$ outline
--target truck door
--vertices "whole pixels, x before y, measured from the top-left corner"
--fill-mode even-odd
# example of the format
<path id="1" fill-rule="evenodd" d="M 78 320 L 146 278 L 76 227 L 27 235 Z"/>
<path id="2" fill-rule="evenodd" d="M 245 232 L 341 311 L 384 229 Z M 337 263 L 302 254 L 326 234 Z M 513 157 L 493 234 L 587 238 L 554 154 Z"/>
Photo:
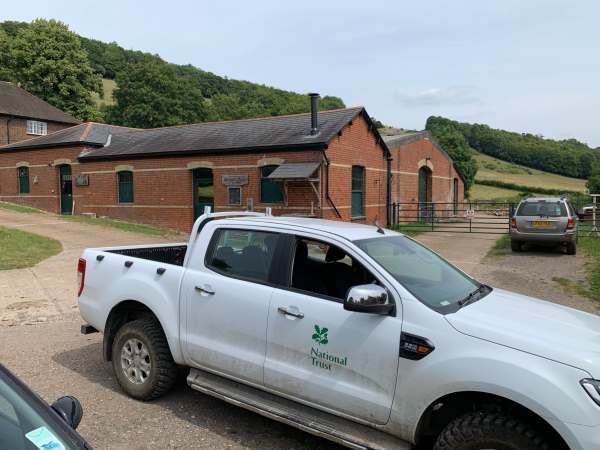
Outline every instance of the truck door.
<path id="1" fill-rule="evenodd" d="M 377 424 L 385 424 L 389 419 L 398 370 L 401 327 L 401 317 L 351 312 L 343 309 L 343 299 L 350 286 L 380 282 L 359 261 L 341 248 L 323 241 L 315 241 L 298 237 L 290 247 L 293 257 L 288 285 L 274 288 L 270 306 L 265 367 L 265 386 L 295 398 Z"/>
<path id="2" fill-rule="evenodd" d="M 254 230 L 216 228 L 207 249 L 205 258 L 199 257 L 203 252 L 201 248 L 195 249 L 198 259 L 191 258 L 182 283 L 182 299 L 185 303 L 185 323 L 182 327 L 186 356 L 191 365 L 231 376 L 257 384 L 263 385 L 263 370 L 266 348 L 266 332 L 269 301 L 273 290 L 270 284 L 275 252 L 279 239 L 278 234 Z"/>

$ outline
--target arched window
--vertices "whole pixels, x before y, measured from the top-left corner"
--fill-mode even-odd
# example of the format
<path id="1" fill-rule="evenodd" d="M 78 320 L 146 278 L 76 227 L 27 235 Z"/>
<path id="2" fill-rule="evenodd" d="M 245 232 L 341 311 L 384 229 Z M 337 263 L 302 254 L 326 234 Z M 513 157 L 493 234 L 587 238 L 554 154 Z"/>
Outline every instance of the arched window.
<path id="1" fill-rule="evenodd" d="M 283 193 L 280 184 L 268 178 L 268 176 L 279 166 L 275 165 L 268 165 L 261 167 L 261 175 L 260 194 L 260 198 L 262 203 L 279 203 L 283 202 Z"/>
<path id="2" fill-rule="evenodd" d="M 117 173 L 118 195 L 118 203 L 134 203 L 134 193 L 133 176 L 133 172 L 129 171 L 121 171 Z"/>
<path id="3" fill-rule="evenodd" d="M 364 176 L 365 170 L 363 166 L 352 166 L 351 196 L 352 197 L 351 202 L 351 218 L 364 217 Z"/>
<path id="4" fill-rule="evenodd" d="M 19 194 L 26 194 L 30 192 L 29 175 L 29 168 L 25 166 L 17 167 L 17 171 L 19 190 Z"/>

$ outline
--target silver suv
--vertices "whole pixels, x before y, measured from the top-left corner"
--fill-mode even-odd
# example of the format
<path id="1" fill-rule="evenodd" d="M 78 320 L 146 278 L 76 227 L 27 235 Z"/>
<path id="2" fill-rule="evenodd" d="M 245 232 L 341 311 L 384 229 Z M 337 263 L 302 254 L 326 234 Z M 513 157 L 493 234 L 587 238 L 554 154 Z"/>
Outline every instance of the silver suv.
<path id="1" fill-rule="evenodd" d="M 522 251 L 523 244 L 528 242 L 539 243 L 560 244 L 565 246 L 567 254 L 576 255 L 577 227 L 576 212 L 567 199 L 563 198 L 547 197 L 549 198 L 528 198 L 521 201 L 518 206 L 515 213 L 511 218 L 510 225 L 511 247 L 513 251 Z"/>

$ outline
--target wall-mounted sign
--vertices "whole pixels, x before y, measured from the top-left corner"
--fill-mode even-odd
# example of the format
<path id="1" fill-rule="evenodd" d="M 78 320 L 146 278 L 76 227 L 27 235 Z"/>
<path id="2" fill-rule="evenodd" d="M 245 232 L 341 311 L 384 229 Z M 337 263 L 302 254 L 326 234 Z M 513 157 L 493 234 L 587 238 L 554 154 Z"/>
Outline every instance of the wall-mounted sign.
<path id="1" fill-rule="evenodd" d="M 76 176 L 76 186 L 89 186 L 89 175 L 87 174 L 81 174 Z"/>
<path id="2" fill-rule="evenodd" d="M 242 186 L 248 184 L 248 175 L 223 175 L 222 178 L 222 183 L 227 186 Z"/>

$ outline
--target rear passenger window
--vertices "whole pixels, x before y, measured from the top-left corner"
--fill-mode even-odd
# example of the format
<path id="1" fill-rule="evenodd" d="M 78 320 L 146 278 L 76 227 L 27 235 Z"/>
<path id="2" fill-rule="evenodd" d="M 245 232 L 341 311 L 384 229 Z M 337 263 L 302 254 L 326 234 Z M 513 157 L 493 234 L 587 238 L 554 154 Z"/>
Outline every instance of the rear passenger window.
<path id="1" fill-rule="evenodd" d="M 341 300 L 345 298 L 349 289 L 354 286 L 373 283 L 377 280 L 357 261 L 337 246 L 331 245 L 317 241 L 305 239 L 297 239 L 296 244 L 292 272 L 291 287 L 300 290 Z"/>
<path id="2" fill-rule="evenodd" d="M 264 282 L 268 281 L 276 246 L 279 238 L 279 234 L 247 230 L 222 229 L 217 231 L 212 239 L 212 253 L 207 262 L 207 266 L 217 271 L 230 276 L 243 278 L 255 281 Z"/>

